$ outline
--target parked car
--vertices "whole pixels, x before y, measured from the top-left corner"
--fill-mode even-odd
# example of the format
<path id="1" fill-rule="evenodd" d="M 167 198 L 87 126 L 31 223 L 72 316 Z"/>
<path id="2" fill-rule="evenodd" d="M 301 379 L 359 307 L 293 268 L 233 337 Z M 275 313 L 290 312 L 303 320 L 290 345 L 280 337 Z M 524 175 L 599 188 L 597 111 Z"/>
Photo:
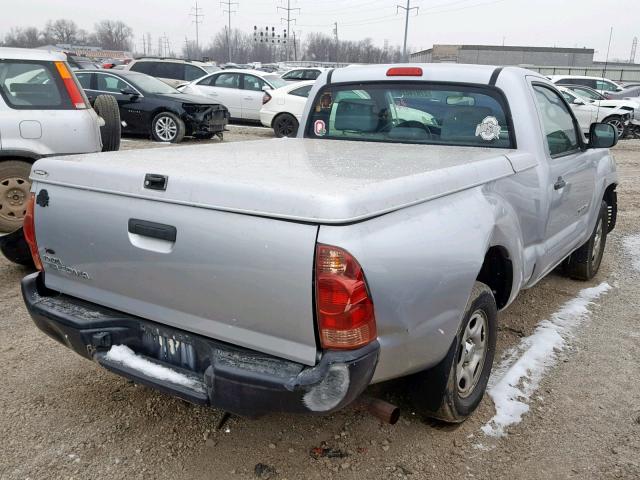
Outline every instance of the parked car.
<path id="1" fill-rule="evenodd" d="M 66 53 L 66 59 L 67 63 L 73 71 L 78 70 L 91 69 L 102 68 L 100 64 L 87 57 L 80 56 L 71 54 L 72 53 Z"/>
<path id="2" fill-rule="evenodd" d="M 635 87 L 630 87 L 626 88 L 621 91 L 616 93 L 608 94 L 608 97 L 612 99 L 630 99 L 634 101 L 640 101 L 640 86 Z"/>
<path id="3" fill-rule="evenodd" d="M 146 74 L 159 79 L 171 86 L 176 87 L 181 84 L 192 81 L 213 72 L 220 70 L 220 68 L 206 63 L 179 59 L 157 58 L 140 58 L 132 61 L 123 68 L 123 69 Z"/>
<path id="4" fill-rule="evenodd" d="M 110 149 L 116 149 L 119 144 L 119 131 L 113 133 L 112 126 L 119 127 L 119 119 L 111 119 L 105 113 L 113 103 L 109 97 L 99 97 L 97 108 L 108 119 L 108 123 L 93 110 L 77 81 L 64 54 L 35 49 L 0 48 L 0 232 L 10 232 L 20 228 L 26 211 L 30 188 L 29 172 L 36 159 L 51 156 L 103 151 L 103 143 Z"/>
<path id="5" fill-rule="evenodd" d="M 40 160 L 35 164 L 27 233 L 39 270 L 22 281 L 24 301 L 37 326 L 57 341 L 115 373 L 190 401 L 253 418 L 269 412 L 330 413 L 351 403 L 371 384 L 404 376 L 417 412 L 450 422 L 461 422 L 475 410 L 484 394 L 496 351 L 497 310 L 506 308 L 523 288 L 532 287 L 560 264 L 571 278 L 588 281 L 598 273 L 608 233 L 615 227 L 617 172 L 609 148 L 617 142 L 615 129 L 609 124 L 593 124 L 586 142 L 567 102 L 546 78 L 521 68 L 435 64 L 343 68 L 321 75 L 312 88 L 296 139 L 275 139 L 206 147 L 119 152 L 104 158 L 94 155 L 64 161 Z M 393 114 L 396 104 L 419 104 L 429 122 L 406 121 Z"/>
<path id="6" fill-rule="evenodd" d="M 163 82 L 146 74 L 129 71 L 113 70 L 96 70 L 77 72 L 77 77 L 91 102 L 101 94 L 111 95 L 118 101 L 123 133 L 150 135 L 155 141 L 178 143 L 186 136 L 208 139 L 216 135 L 222 140 L 224 129 L 228 121 L 229 114 L 226 107 L 206 97 L 182 93 Z"/>
<path id="7" fill-rule="evenodd" d="M 583 85 L 592 88 L 605 95 L 622 91 L 623 89 L 621 86 L 611 80 L 601 77 L 566 75 L 553 75 L 548 77 L 554 84 L 573 85 Z"/>
<path id="8" fill-rule="evenodd" d="M 304 82 L 299 82 L 272 90 L 265 91 L 263 97 L 263 105 L 260 111 L 260 121 L 265 127 L 273 128 L 276 137 L 293 137 L 296 135 L 298 128 L 309 93 L 315 81 L 306 81 Z"/>
<path id="9" fill-rule="evenodd" d="M 238 119 L 259 122 L 264 90 L 278 88 L 286 85 L 286 82 L 277 75 L 261 71 L 245 69 L 226 69 L 203 77 L 179 88 L 184 93 L 206 96 L 226 106 L 232 119 Z"/>
<path id="10" fill-rule="evenodd" d="M 588 134 L 593 123 L 606 123 L 612 125 L 616 130 L 619 138 L 623 138 L 625 134 L 634 112 L 633 108 L 630 110 L 625 107 L 619 106 L 603 107 L 592 101 L 584 98 L 566 87 L 558 86 L 558 88 L 571 107 L 577 118 L 583 133 Z"/>
<path id="11" fill-rule="evenodd" d="M 288 82 L 296 82 L 308 80 L 316 80 L 322 72 L 328 70 L 325 68 L 296 68 L 286 72 L 282 75 L 282 79 Z"/>

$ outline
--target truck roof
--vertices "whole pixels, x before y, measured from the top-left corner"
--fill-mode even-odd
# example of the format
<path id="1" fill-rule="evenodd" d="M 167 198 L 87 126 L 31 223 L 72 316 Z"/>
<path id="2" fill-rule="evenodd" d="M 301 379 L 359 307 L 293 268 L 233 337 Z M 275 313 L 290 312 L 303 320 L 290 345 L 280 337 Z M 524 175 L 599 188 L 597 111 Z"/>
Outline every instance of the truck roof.
<path id="1" fill-rule="evenodd" d="M 66 61 L 66 55 L 63 53 L 54 51 L 39 49 L 14 48 L 4 47 L 0 47 L 0 59 L 15 60 L 24 60 L 47 61 Z"/>

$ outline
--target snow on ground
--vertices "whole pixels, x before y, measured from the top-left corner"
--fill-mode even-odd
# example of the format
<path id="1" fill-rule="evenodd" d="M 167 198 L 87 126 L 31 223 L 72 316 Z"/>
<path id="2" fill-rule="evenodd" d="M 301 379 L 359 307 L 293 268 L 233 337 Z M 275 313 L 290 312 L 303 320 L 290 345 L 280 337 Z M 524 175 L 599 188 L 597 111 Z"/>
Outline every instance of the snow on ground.
<path id="1" fill-rule="evenodd" d="M 130 348 L 124 345 L 113 345 L 107 354 L 106 358 L 124 365 L 141 372 L 152 378 L 196 389 L 202 389 L 201 383 L 169 368 L 156 364 L 135 354 Z"/>
<path id="2" fill-rule="evenodd" d="M 612 288 L 607 282 L 594 287 L 581 290 L 577 297 L 567 302 L 547 320 L 540 322 L 531 336 L 523 339 L 518 346 L 508 352 L 492 375 L 487 392 L 495 404 L 496 413 L 492 419 L 481 428 L 486 435 L 498 437 L 505 435 L 507 427 L 520 422 L 523 416 L 529 409 L 528 401 L 536 390 L 546 371 L 557 362 L 557 352 L 562 350 L 578 326 L 590 316 L 589 305 Z"/>
<path id="3" fill-rule="evenodd" d="M 634 235 L 626 236 L 623 240 L 623 245 L 625 250 L 628 255 L 632 257 L 632 265 L 635 270 L 640 271 L 640 234 L 636 234 Z"/>

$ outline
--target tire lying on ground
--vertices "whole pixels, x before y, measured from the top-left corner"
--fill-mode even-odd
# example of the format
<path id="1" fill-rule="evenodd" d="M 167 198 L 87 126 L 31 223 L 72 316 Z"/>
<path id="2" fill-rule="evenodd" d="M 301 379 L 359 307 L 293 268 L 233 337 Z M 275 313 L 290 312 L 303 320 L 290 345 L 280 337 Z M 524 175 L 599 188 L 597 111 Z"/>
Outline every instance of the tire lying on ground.
<path id="1" fill-rule="evenodd" d="M 116 151 L 120 149 L 121 133 L 121 119 L 118 104 L 115 98 L 110 95 L 99 95 L 94 102 L 94 109 L 100 117 L 104 120 L 105 124 L 100 129 L 103 147 L 101 151 Z"/>
<path id="2" fill-rule="evenodd" d="M 21 160 L 6 160 L 0 162 L 0 232 L 4 233 L 13 231 L 21 228 L 26 210 L 27 202 L 29 198 L 31 183 L 29 179 L 31 168 L 31 163 Z"/>

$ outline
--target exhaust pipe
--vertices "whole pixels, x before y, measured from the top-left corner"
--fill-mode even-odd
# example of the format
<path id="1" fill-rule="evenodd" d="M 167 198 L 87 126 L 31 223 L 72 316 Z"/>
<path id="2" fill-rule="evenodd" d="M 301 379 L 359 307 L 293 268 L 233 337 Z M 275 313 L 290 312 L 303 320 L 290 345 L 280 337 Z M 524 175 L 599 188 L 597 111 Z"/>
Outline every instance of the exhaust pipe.
<path id="1" fill-rule="evenodd" d="M 360 410 L 364 410 L 377 418 L 383 422 L 392 425 L 396 424 L 400 416 L 400 409 L 394 405 L 381 399 L 371 397 L 367 395 L 361 395 L 356 403 L 356 408 Z"/>

